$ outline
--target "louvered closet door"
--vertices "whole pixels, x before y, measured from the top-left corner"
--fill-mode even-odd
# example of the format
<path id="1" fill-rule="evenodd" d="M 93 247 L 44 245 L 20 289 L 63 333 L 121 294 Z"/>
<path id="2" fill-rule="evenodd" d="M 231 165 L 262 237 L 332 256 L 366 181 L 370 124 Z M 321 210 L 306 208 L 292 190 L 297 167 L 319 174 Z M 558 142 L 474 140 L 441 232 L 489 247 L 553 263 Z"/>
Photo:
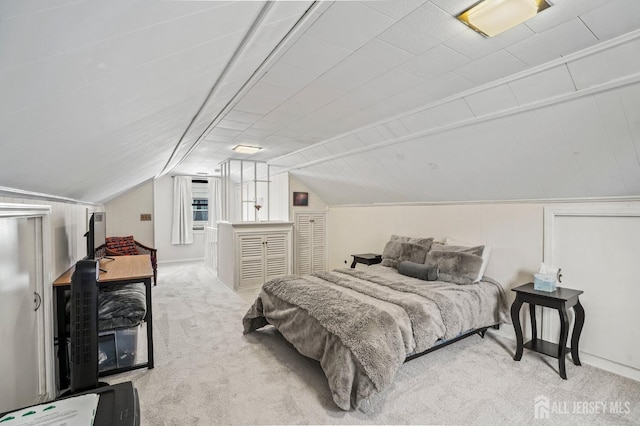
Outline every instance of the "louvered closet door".
<path id="1" fill-rule="evenodd" d="M 288 260 L 288 238 L 286 234 L 270 234 L 265 236 L 265 246 L 266 250 L 265 263 L 265 281 L 275 277 L 287 274 L 288 270 L 287 264 Z"/>
<path id="2" fill-rule="evenodd" d="M 306 274 L 326 270 L 326 215 L 323 213 L 298 213 L 296 217 L 296 273 L 301 274 Z"/>
<path id="3" fill-rule="evenodd" d="M 312 229 L 311 214 L 296 214 L 295 232 L 296 240 L 296 274 L 308 274 L 312 272 L 312 258 L 311 254 L 312 250 Z"/>
<path id="4" fill-rule="evenodd" d="M 325 251 L 326 243 L 325 216 L 324 214 L 314 214 L 311 219 L 312 221 L 311 225 L 312 229 L 312 252 L 311 256 L 312 272 L 324 271 L 326 267 L 325 261 L 326 255 Z"/>
<path id="5" fill-rule="evenodd" d="M 246 234 L 238 237 L 240 255 L 239 276 L 239 285 L 244 286 L 261 285 L 264 280 L 264 262 L 263 260 L 264 240 L 262 235 Z"/>

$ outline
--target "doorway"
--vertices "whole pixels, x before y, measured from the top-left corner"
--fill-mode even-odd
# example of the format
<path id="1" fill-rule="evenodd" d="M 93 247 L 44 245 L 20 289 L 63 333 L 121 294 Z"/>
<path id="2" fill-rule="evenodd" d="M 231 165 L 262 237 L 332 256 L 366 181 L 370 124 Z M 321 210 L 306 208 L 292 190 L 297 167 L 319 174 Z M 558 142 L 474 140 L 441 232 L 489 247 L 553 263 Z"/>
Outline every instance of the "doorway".
<path id="1" fill-rule="evenodd" d="M 640 344 L 631 331 L 640 319 L 636 304 L 640 296 L 640 288 L 637 284 L 637 278 L 640 273 L 638 239 L 640 232 L 640 207 L 612 203 L 607 205 L 557 206 L 545 208 L 545 241 L 544 256 L 545 262 L 562 269 L 562 286 L 585 291 L 580 297 L 581 303 L 585 310 L 585 325 L 579 342 L 580 358 L 587 363 L 640 381 Z M 543 317 L 543 339 L 557 343 L 560 322 L 554 312 L 545 310 Z M 573 320 L 573 313 L 570 309 L 570 320 Z"/>
<path id="2" fill-rule="evenodd" d="M 54 376 L 52 359 L 52 306 L 50 282 L 48 271 L 49 207 L 11 204 L 0 204 L 0 338 L 3 343 L 0 353 L 0 366 L 2 379 L 0 383 L 0 412 L 14 409 L 27 405 L 35 404 L 54 397 Z"/>

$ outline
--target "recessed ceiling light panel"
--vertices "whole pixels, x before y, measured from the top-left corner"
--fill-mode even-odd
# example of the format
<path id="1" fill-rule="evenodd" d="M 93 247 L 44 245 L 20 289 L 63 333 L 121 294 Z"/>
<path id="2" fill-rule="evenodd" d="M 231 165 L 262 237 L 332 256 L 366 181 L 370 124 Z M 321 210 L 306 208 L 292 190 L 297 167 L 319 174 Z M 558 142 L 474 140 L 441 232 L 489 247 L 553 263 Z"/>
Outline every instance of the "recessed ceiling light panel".
<path id="1" fill-rule="evenodd" d="M 482 0 L 460 14 L 456 17 L 461 21 L 474 30 L 487 37 L 492 37 L 513 27 L 533 17 L 538 13 L 552 5 L 545 0 Z"/>
<path id="2" fill-rule="evenodd" d="M 263 148 L 256 146 L 254 146 L 244 145 L 241 144 L 234 147 L 233 150 L 238 153 L 243 154 L 253 154 L 261 150 Z"/>

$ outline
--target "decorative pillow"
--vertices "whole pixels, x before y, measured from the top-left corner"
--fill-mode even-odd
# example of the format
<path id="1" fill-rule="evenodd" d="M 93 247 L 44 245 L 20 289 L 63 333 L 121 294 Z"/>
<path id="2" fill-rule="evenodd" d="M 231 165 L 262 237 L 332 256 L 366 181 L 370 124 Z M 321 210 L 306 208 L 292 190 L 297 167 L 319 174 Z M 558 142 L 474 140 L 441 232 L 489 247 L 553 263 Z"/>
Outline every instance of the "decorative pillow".
<path id="1" fill-rule="evenodd" d="M 416 244 L 395 240 L 390 240 L 385 246 L 383 252 L 381 265 L 397 268 L 398 263 L 402 261 L 411 261 L 417 263 L 425 263 L 425 259 L 430 246 Z"/>
<path id="2" fill-rule="evenodd" d="M 399 236 L 394 234 L 390 237 L 390 241 L 406 242 L 407 243 L 415 244 L 427 247 L 427 251 L 430 249 L 434 239 L 432 237 L 424 238 L 416 238 L 403 236 Z"/>
<path id="3" fill-rule="evenodd" d="M 481 257 L 484 250 L 484 246 L 480 245 L 478 246 L 470 247 L 466 245 L 453 245 L 437 243 L 433 243 L 431 250 L 444 251 L 458 252 L 465 253 L 475 255 Z"/>
<path id="4" fill-rule="evenodd" d="M 416 263 L 409 261 L 403 261 L 398 264 L 398 272 L 403 275 L 412 277 L 427 281 L 434 281 L 438 280 L 439 270 L 437 265 L 431 266 L 424 264 Z"/>
<path id="5" fill-rule="evenodd" d="M 123 237 L 106 237 L 106 247 L 110 250 L 117 252 L 124 255 L 138 255 L 139 253 L 135 244 L 134 236 L 127 236 Z"/>
<path id="6" fill-rule="evenodd" d="M 484 248 L 482 252 L 483 263 L 477 278 L 474 282 L 479 282 L 483 277 L 488 264 L 489 259 L 491 252 L 491 247 L 484 244 Z M 474 246 L 477 244 L 472 244 L 463 242 L 455 239 L 451 237 L 447 237 L 445 241 L 447 245 L 470 246 Z"/>
<path id="7" fill-rule="evenodd" d="M 430 267 L 437 266 L 439 269 L 438 280 L 450 282 L 457 284 L 466 285 L 474 283 L 482 266 L 482 257 L 478 255 L 462 251 L 446 250 L 441 250 L 433 249 L 427 253 L 425 264 Z"/>

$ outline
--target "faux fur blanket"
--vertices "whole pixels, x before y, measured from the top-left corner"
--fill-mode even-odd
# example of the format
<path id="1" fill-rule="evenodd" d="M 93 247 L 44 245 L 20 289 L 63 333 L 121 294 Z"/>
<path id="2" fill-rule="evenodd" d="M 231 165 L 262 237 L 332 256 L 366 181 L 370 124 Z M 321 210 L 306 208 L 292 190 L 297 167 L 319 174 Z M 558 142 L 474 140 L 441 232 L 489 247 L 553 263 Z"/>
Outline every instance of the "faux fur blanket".
<path id="1" fill-rule="evenodd" d="M 98 302 L 98 323 L 100 331 L 118 328 L 126 328 L 138 325 L 146 317 L 146 289 L 144 284 L 139 283 L 124 286 L 116 285 L 101 288 L 99 293 Z"/>
<path id="2" fill-rule="evenodd" d="M 344 269 L 304 276 L 288 276 L 274 279 L 264 284 L 260 294 L 243 319 L 244 332 L 248 333 L 271 323 L 302 354 L 319 361 L 327 377 L 334 401 L 342 409 L 358 408 L 361 403 L 388 386 L 408 354 L 418 353 L 430 348 L 440 339 L 449 339 L 471 329 L 484 327 L 503 322 L 507 316 L 502 288 L 496 282 L 481 282 L 476 285 L 464 286 L 438 281 L 427 282 L 398 274 L 395 269 L 376 265 L 366 270 Z"/>

